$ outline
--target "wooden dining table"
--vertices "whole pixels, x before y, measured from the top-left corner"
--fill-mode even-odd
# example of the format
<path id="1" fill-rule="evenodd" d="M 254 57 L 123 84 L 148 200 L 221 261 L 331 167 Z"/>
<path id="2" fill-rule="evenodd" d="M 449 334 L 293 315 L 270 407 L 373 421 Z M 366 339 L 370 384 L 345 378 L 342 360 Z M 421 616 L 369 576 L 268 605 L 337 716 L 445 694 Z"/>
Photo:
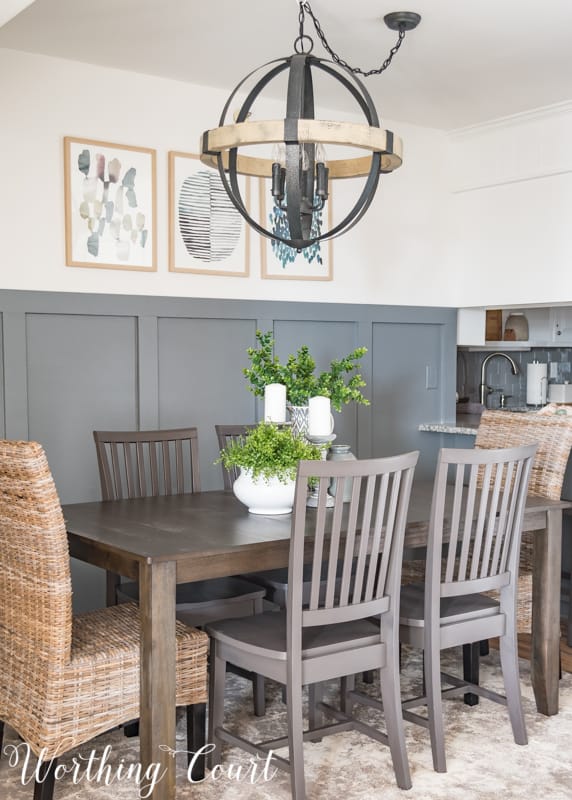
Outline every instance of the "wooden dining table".
<path id="1" fill-rule="evenodd" d="M 63 509 L 68 533 L 70 556 L 139 581 L 141 616 L 141 674 L 140 757 L 143 768 L 159 762 L 163 778 L 154 786 L 152 800 L 173 800 L 175 796 L 175 761 L 170 752 L 175 750 L 175 587 L 179 583 L 288 566 L 291 515 L 265 516 L 251 514 L 230 492 L 209 491 L 199 493 L 130 500 L 103 501 L 65 505 Z M 538 711 L 547 715 L 558 714 L 562 510 L 572 506 L 571 502 L 528 497 L 524 518 L 524 531 L 534 531 L 533 614 L 531 666 L 532 682 Z M 405 539 L 407 549 L 426 545 L 432 484 L 416 482 L 413 489 Z"/>

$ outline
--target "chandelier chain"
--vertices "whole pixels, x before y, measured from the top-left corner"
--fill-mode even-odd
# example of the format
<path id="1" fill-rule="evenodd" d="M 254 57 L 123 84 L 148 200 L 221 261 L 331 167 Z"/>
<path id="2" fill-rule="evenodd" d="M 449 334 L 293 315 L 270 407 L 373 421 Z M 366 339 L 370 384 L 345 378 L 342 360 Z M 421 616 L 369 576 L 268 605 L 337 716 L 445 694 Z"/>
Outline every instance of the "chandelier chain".
<path id="1" fill-rule="evenodd" d="M 334 62 L 340 66 L 347 69 L 353 73 L 368 77 L 372 75 L 380 74 L 388 68 L 391 63 L 393 58 L 398 51 L 405 37 L 405 23 L 399 24 L 398 38 L 397 42 L 391 49 L 388 56 L 384 61 L 380 67 L 365 71 L 358 67 L 352 67 L 344 60 L 333 51 L 326 38 L 320 23 L 313 12 L 309 3 L 305 1 L 300 0 L 299 25 L 299 36 L 297 42 L 305 38 L 312 42 L 311 38 L 304 35 L 304 16 L 306 11 L 312 19 L 317 34 L 324 48 L 331 57 Z"/>

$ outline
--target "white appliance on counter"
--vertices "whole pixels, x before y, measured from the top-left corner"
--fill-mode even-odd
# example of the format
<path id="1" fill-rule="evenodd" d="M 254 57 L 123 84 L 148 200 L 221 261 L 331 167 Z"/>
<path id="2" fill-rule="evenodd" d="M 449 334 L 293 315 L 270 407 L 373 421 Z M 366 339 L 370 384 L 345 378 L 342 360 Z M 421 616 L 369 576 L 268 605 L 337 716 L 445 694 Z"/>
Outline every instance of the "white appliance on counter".
<path id="1" fill-rule="evenodd" d="M 541 406 L 546 404 L 547 394 L 547 364 L 534 361 L 527 366 L 526 404 L 529 405 Z"/>
<path id="2" fill-rule="evenodd" d="M 568 383 L 551 383 L 548 388 L 548 397 L 550 402 L 555 403 L 572 403 L 572 384 Z"/>

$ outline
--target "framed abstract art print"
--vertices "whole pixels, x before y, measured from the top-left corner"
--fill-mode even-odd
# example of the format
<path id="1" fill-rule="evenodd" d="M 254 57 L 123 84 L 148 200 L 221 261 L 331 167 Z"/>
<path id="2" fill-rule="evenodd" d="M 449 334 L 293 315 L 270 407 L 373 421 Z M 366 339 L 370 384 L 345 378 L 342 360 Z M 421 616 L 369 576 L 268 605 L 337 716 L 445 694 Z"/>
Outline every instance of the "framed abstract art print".
<path id="1" fill-rule="evenodd" d="M 132 270 L 155 271 L 157 267 L 156 248 L 156 150 L 87 139 L 64 137 L 66 260 L 67 266 Z"/>
<path id="2" fill-rule="evenodd" d="M 261 256 L 261 278 L 267 279 L 332 281 L 333 277 L 333 245 L 332 240 L 317 242 L 312 246 L 299 252 L 281 242 L 260 236 Z M 259 178 L 259 210 L 262 227 L 275 231 L 284 237 L 288 237 L 288 225 L 286 213 L 275 206 L 271 196 L 269 179 Z M 332 228 L 332 196 L 331 192 L 324 211 L 314 212 L 312 234 L 319 235 L 322 229 L 323 218 L 327 213 L 328 229 Z"/>
<path id="3" fill-rule="evenodd" d="M 169 155 L 169 271 L 240 277 L 249 276 L 250 246 L 250 229 L 227 195 L 217 171 L 202 164 L 198 155 L 171 151 Z M 242 195 L 248 208 L 251 182 L 249 178 L 240 178 Z"/>

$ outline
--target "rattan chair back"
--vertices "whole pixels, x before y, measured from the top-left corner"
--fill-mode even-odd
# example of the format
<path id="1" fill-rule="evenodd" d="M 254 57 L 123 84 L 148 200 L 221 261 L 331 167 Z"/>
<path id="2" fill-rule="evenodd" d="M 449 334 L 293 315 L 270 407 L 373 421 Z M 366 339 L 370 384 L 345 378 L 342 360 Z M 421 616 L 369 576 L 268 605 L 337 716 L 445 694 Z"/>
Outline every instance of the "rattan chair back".
<path id="1" fill-rule="evenodd" d="M 528 491 L 531 495 L 548 497 L 556 500 L 560 499 L 569 456 L 572 449 L 572 416 L 555 414 L 546 415 L 490 410 L 485 410 L 482 415 L 474 447 L 481 449 L 512 447 L 535 442 L 538 446 L 532 468 Z M 532 590 L 533 534 L 527 531 L 522 537 L 519 571 L 519 581 L 517 615 L 519 633 L 529 633 L 532 625 Z"/>
<path id="2" fill-rule="evenodd" d="M 0 660 L 11 659 L 16 652 L 23 658 L 34 653 L 33 658 L 39 662 L 34 680 L 43 683 L 48 679 L 46 671 L 57 669 L 69 660 L 72 634 L 71 582 L 67 536 L 58 494 L 42 447 L 36 442 L 0 441 Z M 4 668 L 0 667 L 0 674 L 5 674 Z"/>
<path id="3" fill-rule="evenodd" d="M 138 606 L 129 603 L 72 616 L 72 590 L 67 533 L 57 492 L 42 446 L 35 442 L 0 440 L 0 753 L 4 723 L 8 723 L 44 762 L 41 772 L 36 775 L 36 796 L 48 799 L 53 791 L 53 759 L 96 736 L 139 715 L 140 693 L 140 622 Z M 177 621 L 177 705 L 203 704 L 206 700 L 208 636 Z"/>
<path id="4" fill-rule="evenodd" d="M 518 446 L 537 442 L 538 447 L 532 468 L 529 486 L 529 494 L 558 500 L 561 496 L 563 482 L 572 445 L 572 416 L 554 414 L 548 415 L 487 410 L 482 414 L 474 446 L 479 449 L 491 449 Z"/>

